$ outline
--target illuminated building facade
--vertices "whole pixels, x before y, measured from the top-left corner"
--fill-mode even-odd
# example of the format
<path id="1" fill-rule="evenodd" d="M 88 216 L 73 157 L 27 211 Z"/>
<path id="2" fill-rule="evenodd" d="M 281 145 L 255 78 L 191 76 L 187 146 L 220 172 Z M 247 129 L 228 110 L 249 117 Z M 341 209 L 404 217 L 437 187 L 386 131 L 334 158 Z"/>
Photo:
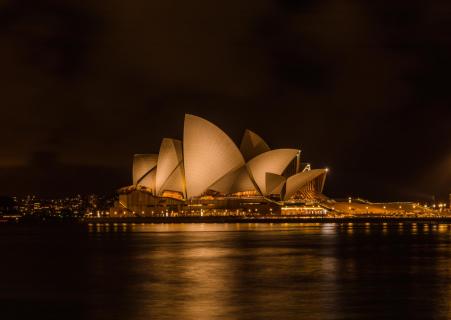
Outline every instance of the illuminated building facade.
<path id="1" fill-rule="evenodd" d="M 310 165 L 301 162 L 301 151 L 297 149 L 278 149 L 272 150 L 262 138 L 250 130 L 246 130 L 239 148 L 226 133 L 210 122 L 197 116 L 187 114 L 185 118 L 183 140 L 164 138 L 158 154 L 140 154 L 134 156 L 133 167 L 133 185 L 119 190 L 119 199 L 110 213 L 115 214 L 149 215 L 169 212 L 188 213 L 202 211 L 220 210 L 230 212 L 236 212 L 242 210 L 253 212 L 261 211 L 280 212 L 281 207 L 295 203 L 311 203 L 324 198 L 322 194 L 327 174 L 327 169 L 318 169 L 312 170 Z"/>

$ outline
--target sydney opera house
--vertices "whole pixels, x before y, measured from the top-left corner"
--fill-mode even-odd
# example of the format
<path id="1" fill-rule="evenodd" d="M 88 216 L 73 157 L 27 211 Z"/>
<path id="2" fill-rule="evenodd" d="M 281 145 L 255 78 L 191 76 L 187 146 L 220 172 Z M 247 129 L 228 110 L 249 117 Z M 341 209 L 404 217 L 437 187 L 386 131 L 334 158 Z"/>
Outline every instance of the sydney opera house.
<path id="1" fill-rule="evenodd" d="M 158 154 L 139 154 L 134 156 L 133 165 L 133 185 L 119 190 L 119 198 L 111 214 L 158 215 L 170 212 L 182 213 L 227 212 L 231 213 L 242 212 L 281 212 L 281 208 L 289 206 L 301 206 L 315 203 L 324 198 L 322 194 L 328 169 L 311 169 L 310 165 L 301 161 L 301 151 L 297 149 L 271 149 L 262 138 L 250 130 L 246 130 L 242 139 L 240 149 L 220 128 L 208 121 L 197 116 L 186 114 L 184 124 L 183 141 L 167 138 L 163 139 Z"/>

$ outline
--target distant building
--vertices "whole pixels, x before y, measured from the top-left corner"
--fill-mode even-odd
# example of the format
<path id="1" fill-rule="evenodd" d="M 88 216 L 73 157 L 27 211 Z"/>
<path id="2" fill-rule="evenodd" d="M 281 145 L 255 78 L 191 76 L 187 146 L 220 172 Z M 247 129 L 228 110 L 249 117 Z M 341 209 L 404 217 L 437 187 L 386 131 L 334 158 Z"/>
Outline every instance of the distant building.
<path id="1" fill-rule="evenodd" d="M 262 210 L 277 212 L 285 205 L 296 203 L 312 203 L 325 198 L 322 194 L 327 174 L 327 169 L 318 169 L 312 170 L 309 164 L 301 163 L 301 151 L 297 149 L 278 149 L 272 150 L 262 138 L 250 130 L 245 131 L 240 148 L 220 129 L 209 121 L 193 115 L 185 115 L 183 141 L 164 138 L 158 154 L 139 154 L 134 156 L 133 167 L 133 185 L 119 190 L 119 199 L 110 211 L 112 215 L 127 214 L 148 215 L 165 213 L 169 211 L 180 212 L 190 212 L 209 211 L 218 209 L 238 211 L 243 210 L 255 212 Z"/>

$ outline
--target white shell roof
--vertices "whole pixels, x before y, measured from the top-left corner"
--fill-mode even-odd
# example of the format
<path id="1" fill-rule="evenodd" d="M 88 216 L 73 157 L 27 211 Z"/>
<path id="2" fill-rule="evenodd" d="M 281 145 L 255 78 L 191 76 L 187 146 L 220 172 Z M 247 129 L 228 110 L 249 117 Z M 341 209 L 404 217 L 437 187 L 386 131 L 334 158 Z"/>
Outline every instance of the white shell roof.
<path id="1" fill-rule="evenodd" d="M 138 154 L 134 156 L 133 165 L 133 185 L 142 185 L 141 182 L 149 172 L 157 166 L 158 156 L 157 154 Z"/>
<path id="2" fill-rule="evenodd" d="M 170 188 L 167 185 L 167 180 L 172 176 L 171 188 L 174 188 L 178 190 L 169 189 L 172 191 L 184 192 L 184 183 L 182 167 L 183 159 L 183 149 L 182 142 L 178 140 L 165 138 L 162 142 L 160 148 L 156 178 L 156 194 L 161 195 L 164 190 L 163 188 Z M 174 180 L 174 176 L 179 176 L 182 175 L 182 177 L 177 180 Z"/>
<path id="3" fill-rule="evenodd" d="M 208 189 L 219 192 L 223 194 L 230 194 L 233 186 L 235 183 L 240 173 L 240 171 L 243 167 L 242 168 L 235 170 L 234 170 L 227 174 L 216 182 L 211 186 Z"/>
<path id="4" fill-rule="evenodd" d="M 295 175 L 288 178 L 286 185 L 286 189 L 285 200 L 289 199 L 298 191 L 312 181 L 323 175 L 327 174 L 327 170 L 323 169 L 316 169 L 314 170 L 306 171 Z"/>
<path id="5" fill-rule="evenodd" d="M 263 195 L 280 194 L 286 200 L 290 198 L 299 190 L 312 181 L 326 174 L 327 170 L 313 170 L 300 173 L 287 179 L 282 175 L 298 153 L 298 149 L 283 149 L 271 150 L 264 140 L 250 130 L 246 130 L 241 145 L 241 152 L 233 142 L 219 127 L 204 119 L 193 115 L 187 114 L 185 118 L 183 142 L 173 139 L 163 139 L 159 155 L 153 154 L 139 154 L 134 156 L 133 167 L 133 184 L 151 189 L 155 195 L 159 196 L 165 191 L 174 191 L 183 193 L 187 199 L 200 196 L 209 189 L 226 194 L 233 194 L 238 192 L 257 191 Z"/>
<path id="6" fill-rule="evenodd" d="M 298 154 L 299 150 L 295 149 L 277 149 L 262 154 L 249 161 L 247 165 L 250 171 L 255 182 L 260 190 L 259 191 L 263 194 L 265 194 L 266 188 L 266 173 L 272 173 L 277 175 L 281 175 L 290 163 Z"/>
<path id="7" fill-rule="evenodd" d="M 139 184 L 141 186 L 143 186 L 150 190 L 152 190 L 152 194 L 156 195 L 155 194 L 156 175 L 156 170 L 155 168 L 141 180 Z"/>
<path id="8" fill-rule="evenodd" d="M 246 130 L 243 137 L 241 144 L 240 150 L 242 153 L 246 161 L 248 161 L 263 153 L 267 152 L 271 150 L 267 143 L 258 135 L 250 130 Z"/>
<path id="9" fill-rule="evenodd" d="M 228 173 L 241 167 L 245 164 L 243 156 L 233 141 L 219 128 L 210 122 L 202 118 L 192 115 L 186 114 L 185 119 L 183 148 L 184 152 L 184 163 L 187 193 L 187 197 L 190 198 L 202 195 L 208 188 L 223 177 Z"/>
<path id="10" fill-rule="evenodd" d="M 271 173 L 266 173 L 266 195 L 279 194 L 281 194 L 285 185 L 287 179 L 283 176 Z"/>
<path id="11" fill-rule="evenodd" d="M 229 173 L 222 178 L 209 188 L 209 189 L 220 192 L 224 194 L 232 194 L 240 192 L 256 191 L 255 186 L 250 177 L 246 165 L 240 168 Z"/>
<path id="12" fill-rule="evenodd" d="M 183 163 L 180 163 L 180 164 L 167 179 L 161 188 L 159 196 L 160 194 L 161 196 L 164 191 L 172 191 L 179 192 L 185 195 L 185 183 L 184 178 Z"/>

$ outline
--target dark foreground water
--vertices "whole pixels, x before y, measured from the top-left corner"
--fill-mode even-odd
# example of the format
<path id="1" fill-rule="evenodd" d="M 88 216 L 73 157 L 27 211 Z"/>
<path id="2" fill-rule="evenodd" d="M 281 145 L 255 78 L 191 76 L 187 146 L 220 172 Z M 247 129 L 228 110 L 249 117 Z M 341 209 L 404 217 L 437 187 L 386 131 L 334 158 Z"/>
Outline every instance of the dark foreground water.
<path id="1" fill-rule="evenodd" d="M 188 319 L 451 319 L 451 228 L 448 224 L 394 224 L 190 224 L 168 225 L 56 226 L 35 227 L 17 226 L 0 226 L 0 319 Z"/>

